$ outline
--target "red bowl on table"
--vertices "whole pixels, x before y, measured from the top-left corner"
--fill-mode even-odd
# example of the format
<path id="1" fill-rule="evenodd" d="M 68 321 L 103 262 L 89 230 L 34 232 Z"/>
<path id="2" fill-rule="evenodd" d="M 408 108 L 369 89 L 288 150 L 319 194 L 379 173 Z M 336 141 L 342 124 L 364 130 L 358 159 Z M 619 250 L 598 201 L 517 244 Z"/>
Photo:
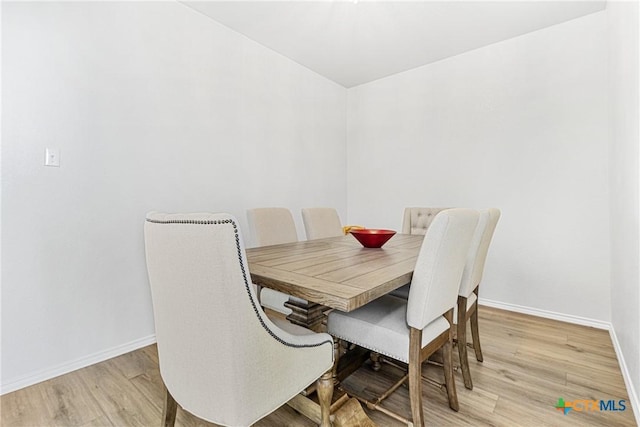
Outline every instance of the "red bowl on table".
<path id="1" fill-rule="evenodd" d="M 397 233 L 393 230 L 383 229 L 364 229 L 352 229 L 350 232 L 364 247 L 369 248 L 379 248 L 383 246 L 390 238 Z"/>

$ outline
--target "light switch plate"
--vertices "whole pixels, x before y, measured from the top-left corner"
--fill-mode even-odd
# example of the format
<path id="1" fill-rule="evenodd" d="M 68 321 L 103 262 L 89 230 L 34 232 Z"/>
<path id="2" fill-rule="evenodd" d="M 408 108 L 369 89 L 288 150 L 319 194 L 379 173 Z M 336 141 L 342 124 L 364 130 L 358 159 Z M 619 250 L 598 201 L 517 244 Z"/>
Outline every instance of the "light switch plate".
<path id="1" fill-rule="evenodd" d="M 60 150 L 56 148 L 47 148 L 45 151 L 45 166 L 61 167 L 60 166 Z"/>

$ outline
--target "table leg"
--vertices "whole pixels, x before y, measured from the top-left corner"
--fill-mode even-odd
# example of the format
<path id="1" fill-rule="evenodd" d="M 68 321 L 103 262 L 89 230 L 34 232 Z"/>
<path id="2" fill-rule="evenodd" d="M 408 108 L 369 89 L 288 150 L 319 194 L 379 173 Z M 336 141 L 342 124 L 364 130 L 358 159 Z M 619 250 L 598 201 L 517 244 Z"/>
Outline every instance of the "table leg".
<path id="1" fill-rule="evenodd" d="M 323 311 L 327 309 L 325 306 L 315 303 L 309 302 L 303 302 L 296 300 L 290 299 L 283 304 L 292 310 L 292 313 L 287 316 L 287 318 L 290 322 L 317 332 L 321 329 L 324 316 Z"/>

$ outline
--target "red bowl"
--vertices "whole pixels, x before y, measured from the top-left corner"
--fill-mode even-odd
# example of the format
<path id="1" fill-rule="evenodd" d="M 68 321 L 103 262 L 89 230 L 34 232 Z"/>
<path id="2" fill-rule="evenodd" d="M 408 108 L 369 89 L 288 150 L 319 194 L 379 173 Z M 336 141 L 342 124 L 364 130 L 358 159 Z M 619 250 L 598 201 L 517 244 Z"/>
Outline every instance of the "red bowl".
<path id="1" fill-rule="evenodd" d="M 369 248 L 379 248 L 383 246 L 391 237 L 397 233 L 393 230 L 381 229 L 355 229 L 350 231 L 350 232 L 364 247 Z"/>

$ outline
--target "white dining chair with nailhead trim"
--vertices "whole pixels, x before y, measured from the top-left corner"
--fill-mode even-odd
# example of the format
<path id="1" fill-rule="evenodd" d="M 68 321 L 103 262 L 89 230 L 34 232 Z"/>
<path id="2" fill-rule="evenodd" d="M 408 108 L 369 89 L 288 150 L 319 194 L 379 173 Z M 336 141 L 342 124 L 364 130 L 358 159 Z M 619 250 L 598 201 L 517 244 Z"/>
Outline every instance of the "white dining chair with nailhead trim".
<path id="1" fill-rule="evenodd" d="M 166 391 L 162 424 L 173 427 L 178 406 L 199 418 L 224 426 L 249 426 L 274 411 L 316 381 L 321 410 L 321 426 L 331 426 L 329 414 L 333 386 L 332 373 L 334 346 L 332 337 L 325 333 L 317 333 L 289 324 L 283 329 L 267 317 L 259 304 L 250 279 L 243 240 L 237 221 L 232 215 L 207 213 L 179 214 L 149 213 L 144 224 L 146 259 L 153 306 L 160 372 Z"/>
<path id="2" fill-rule="evenodd" d="M 460 364 L 465 387 L 473 390 L 473 385 L 468 361 L 467 342 L 467 322 L 470 322 L 472 339 L 471 346 L 474 350 L 477 362 L 483 362 L 483 356 L 479 337 L 478 305 L 479 287 L 482 277 L 488 251 L 496 226 L 501 214 L 498 208 L 480 209 L 480 216 L 469 251 L 460 285 L 458 301 L 454 315 L 454 320 L 456 324 L 456 338 Z M 410 285 L 406 285 L 391 292 L 390 294 L 404 299 L 408 299 Z"/>
<path id="3" fill-rule="evenodd" d="M 456 305 L 459 286 L 470 244 L 478 219 L 478 211 L 470 209 L 449 209 L 438 214 L 427 231 L 419 253 L 414 272 L 408 300 L 388 295 L 379 298 L 352 312 L 333 311 L 328 315 L 327 331 L 336 338 L 361 346 L 379 354 L 408 364 L 408 373 L 377 401 L 367 401 L 367 407 L 377 409 L 381 407 L 381 401 L 408 378 L 412 420 L 413 425 L 424 426 L 422 402 L 422 381 L 421 370 L 422 362 L 439 349 L 443 348 L 443 368 L 448 399 L 450 408 L 457 411 L 459 407 L 453 375 L 452 358 L 453 312 Z M 406 422 L 411 422 L 396 413 L 393 417 Z M 384 413 L 390 413 L 389 408 L 383 408 Z"/>
<path id="4" fill-rule="evenodd" d="M 457 326 L 457 345 L 464 383 L 466 388 L 473 389 L 468 359 L 466 333 L 468 320 L 470 321 L 472 336 L 472 345 L 477 361 L 482 363 L 483 359 L 480 342 L 478 318 L 478 303 L 479 287 L 483 274 L 489 247 L 498 221 L 501 214 L 500 210 L 495 208 L 481 209 L 478 224 L 470 247 L 460 285 L 457 308 L 454 316 Z"/>

